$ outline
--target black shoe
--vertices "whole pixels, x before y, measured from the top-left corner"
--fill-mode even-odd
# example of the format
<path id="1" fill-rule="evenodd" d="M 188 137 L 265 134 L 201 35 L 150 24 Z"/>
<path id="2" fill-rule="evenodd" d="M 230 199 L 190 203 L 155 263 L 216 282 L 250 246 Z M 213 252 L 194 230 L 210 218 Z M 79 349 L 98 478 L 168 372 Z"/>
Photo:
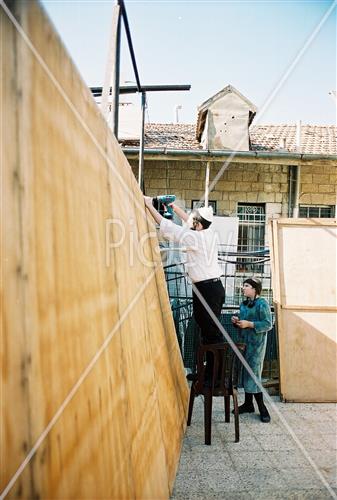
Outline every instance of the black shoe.
<path id="1" fill-rule="evenodd" d="M 239 414 L 250 413 L 254 413 L 255 411 L 255 409 L 253 403 L 252 404 L 248 404 L 244 403 L 238 407 L 238 412 Z M 232 414 L 234 414 L 235 413 L 233 409 Z"/>
<path id="2" fill-rule="evenodd" d="M 266 407 L 264 406 L 265 407 L 260 410 L 260 418 L 261 422 L 265 423 L 269 423 L 271 419 L 270 416 L 270 415 Z"/>

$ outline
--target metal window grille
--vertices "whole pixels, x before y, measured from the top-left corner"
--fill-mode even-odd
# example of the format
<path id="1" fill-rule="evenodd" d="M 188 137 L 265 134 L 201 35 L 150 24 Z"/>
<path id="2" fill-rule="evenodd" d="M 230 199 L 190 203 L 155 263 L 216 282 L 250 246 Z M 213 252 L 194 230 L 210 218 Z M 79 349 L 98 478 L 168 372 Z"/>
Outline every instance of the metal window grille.
<path id="1" fill-rule="evenodd" d="M 335 215 L 335 208 L 333 205 L 329 206 L 300 205 L 299 210 L 299 217 L 302 218 L 333 218 Z"/>
<path id="2" fill-rule="evenodd" d="M 199 328 L 195 321 L 193 316 L 192 295 L 191 286 L 187 279 L 185 267 L 183 263 L 177 263 L 164 267 L 165 274 L 172 312 L 177 336 L 185 368 L 194 371 L 196 362 L 196 353 L 200 342 L 199 335 L 200 335 Z M 235 269 L 233 274 L 227 274 L 224 266 L 224 274 L 222 281 L 223 285 L 226 291 L 226 295 L 222 310 L 220 321 L 232 339 L 237 342 L 237 331 L 233 326 L 230 319 L 233 314 L 237 314 L 240 302 L 242 301 L 242 286 L 244 278 L 240 272 L 237 276 Z M 263 378 L 267 380 L 269 385 L 274 383 L 278 376 L 278 357 L 276 324 L 268 335 L 266 354 L 263 372 Z M 270 266 L 268 264 L 265 268 L 265 275 L 259 275 L 262 281 L 263 287 L 262 295 L 269 301 L 273 312 Z M 269 261 L 269 251 L 267 248 L 264 252 L 263 258 Z M 246 254 L 244 258 L 256 259 L 256 254 L 248 256 Z M 228 288 L 232 291 L 234 286 L 235 293 L 227 293 Z M 222 261 L 220 261 L 221 267 L 227 264 Z M 233 256 L 228 255 L 229 260 L 233 259 Z"/>
<path id="3" fill-rule="evenodd" d="M 237 215 L 239 219 L 238 248 L 238 252 L 247 253 L 264 249 L 265 243 L 265 225 L 266 221 L 265 206 L 264 204 L 254 204 L 238 203 L 237 211 Z M 251 271 L 258 272 L 263 272 L 263 265 L 255 265 L 253 270 L 252 264 L 246 262 L 244 258 L 238 258 L 238 266 L 237 270 L 243 272 Z"/>
<path id="4" fill-rule="evenodd" d="M 203 201 L 196 200 L 192 200 L 191 206 L 192 210 L 198 208 L 205 205 L 205 202 Z M 209 200 L 207 204 L 213 208 L 213 213 L 216 214 L 217 210 L 217 204 L 215 200 Z"/>

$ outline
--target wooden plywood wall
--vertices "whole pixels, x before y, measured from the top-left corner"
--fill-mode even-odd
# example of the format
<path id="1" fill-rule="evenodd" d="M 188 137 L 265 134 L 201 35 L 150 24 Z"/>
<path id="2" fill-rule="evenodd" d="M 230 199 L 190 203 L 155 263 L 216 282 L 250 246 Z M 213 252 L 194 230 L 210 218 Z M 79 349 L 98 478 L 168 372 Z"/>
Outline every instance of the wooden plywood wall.
<path id="1" fill-rule="evenodd" d="M 3 263 L 2 299 L 1 460 L 1 490 L 11 497 L 28 498 L 90 499 L 167 498 L 173 485 L 184 431 L 188 392 L 171 313 L 153 225 L 146 218 L 142 196 L 127 161 L 51 25 L 37 1 L 7 1 L 0 9 L 1 20 L 2 196 L 2 229 L 1 248 Z"/>
<path id="2" fill-rule="evenodd" d="M 284 400 L 302 402 L 337 402 L 337 308 L 336 285 L 337 280 L 336 265 L 337 237 L 337 219 L 279 219 L 271 222 L 270 240 L 272 253 L 273 289 L 277 313 L 279 345 L 280 379 L 281 396 Z"/>

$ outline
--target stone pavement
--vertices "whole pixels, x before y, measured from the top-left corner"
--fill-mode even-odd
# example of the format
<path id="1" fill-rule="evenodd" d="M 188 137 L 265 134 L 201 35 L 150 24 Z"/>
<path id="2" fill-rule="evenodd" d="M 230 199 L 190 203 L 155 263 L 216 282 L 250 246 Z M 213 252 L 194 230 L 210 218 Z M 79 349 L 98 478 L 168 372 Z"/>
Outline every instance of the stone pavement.
<path id="1" fill-rule="evenodd" d="M 271 397 L 279 410 L 295 433 L 325 479 L 333 490 L 329 492 L 278 417 L 274 412 L 270 410 L 272 421 L 268 425 L 260 422 L 258 413 L 240 416 L 240 443 L 234 443 L 234 422 L 232 414 L 230 423 L 224 423 L 223 398 L 213 398 L 212 446 L 204 445 L 203 400 L 200 395 L 195 400 L 191 426 L 187 428 L 174 489 L 171 500 L 206 499 L 310 499 L 315 500 L 322 499 L 337 498 L 337 461 L 336 457 L 337 429 L 337 419 L 336 404 L 316 404 L 282 403 L 277 396 Z M 240 403 L 244 395 L 240 394 Z"/>

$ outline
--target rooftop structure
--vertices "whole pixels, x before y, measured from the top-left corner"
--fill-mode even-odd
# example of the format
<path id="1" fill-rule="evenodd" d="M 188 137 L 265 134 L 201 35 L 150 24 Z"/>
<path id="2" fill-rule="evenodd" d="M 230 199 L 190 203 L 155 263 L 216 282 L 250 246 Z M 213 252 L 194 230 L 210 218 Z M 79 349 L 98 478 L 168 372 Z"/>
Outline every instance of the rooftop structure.
<path id="1" fill-rule="evenodd" d="M 152 149 L 166 148 L 169 150 L 203 150 L 202 144 L 196 138 L 197 135 L 198 125 L 192 124 L 160 124 L 150 123 L 145 125 L 145 148 Z M 296 142 L 296 125 L 256 125 L 249 128 L 251 146 L 250 151 L 256 151 L 275 152 L 279 151 L 288 152 L 298 152 Z M 337 155 L 337 127 L 332 125 L 301 125 L 301 153 L 308 154 Z M 139 141 L 126 140 L 122 142 L 123 146 L 139 146 Z"/>

